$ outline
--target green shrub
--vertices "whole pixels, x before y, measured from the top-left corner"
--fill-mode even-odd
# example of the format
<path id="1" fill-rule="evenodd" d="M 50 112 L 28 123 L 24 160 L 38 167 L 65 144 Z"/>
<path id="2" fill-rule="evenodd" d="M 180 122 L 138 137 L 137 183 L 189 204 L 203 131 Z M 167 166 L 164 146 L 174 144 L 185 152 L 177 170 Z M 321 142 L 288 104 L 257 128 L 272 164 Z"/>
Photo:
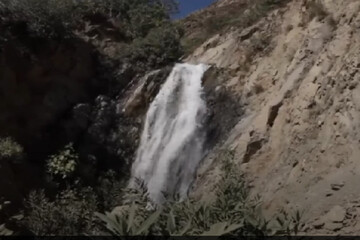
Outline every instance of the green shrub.
<path id="1" fill-rule="evenodd" d="M 138 63 L 140 68 L 145 68 L 143 67 L 151 68 L 167 64 L 167 63 L 176 61 L 180 57 L 182 53 L 182 49 L 180 43 L 180 30 L 172 25 L 168 24 L 157 28 L 152 29 L 149 33 L 145 38 L 135 39 L 133 43 L 127 50 L 124 57 L 128 59 L 130 62 L 135 64 Z M 142 63 L 142 67 L 140 63 Z"/>
<path id="2" fill-rule="evenodd" d="M 99 176 L 98 181 L 95 187 L 94 188 L 99 199 L 99 201 L 104 209 L 110 209 L 115 207 L 121 204 L 124 193 L 123 189 L 126 185 L 126 178 L 122 175 L 116 173 L 112 170 L 110 170 Z"/>
<path id="3" fill-rule="evenodd" d="M 66 36 L 71 34 L 72 27 L 76 24 L 80 17 L 75 10 L 78 5 L 74 3 L 81 1 L 63 0 L 60 1 L 56 0 L 1 0 L 0 3 L 2 15 L 10 17 L 11 21 L 18 22 L 25 22 L 29 31 L 39 36 L 46 36 L 50 37 L 59 36 Z"/>
<path id="4" fill-rule="evenodd" d="M 0 24 L 5 30 L 22 28 L 22 35 L 34 36 L 44 38 L 72 38 L 89 39 L 97 46 L 102 46 L 110 39 L 115 46 L 116 51 L 113 55 L 121 62 L 129 61 L 139 69 L 144 71 L 164 65 L 177 60 L 182 54 L 180 39 L 180 31 L 170 19 L 168 11 L 173 10 L 176 5 L 173 0 L 63 0 L 0 0 L 0 16 L 3 20 Z M 6 37 L 0 36 L 0 41 L 6 41 Z"/>
<path id="5" fill-rule="evenodd" d="M 132 39 L 143 38 L 153 29 L 161 26 L 168 21 L 168 15 L 164 10 L 161 5 L 157 5 L 157 4 L 150 8 L 147 3 L 143 3 L 133 7 L 129 8 L 128 14 L 130 19 L 129 24 L 131 27 L 131 31 L 130 31 Z"/>
<path id="6" fill-rule="evenodd" d="M 21 145 L 20 145 L 11 138 L 9 137 L 5 138 L 0 138 L 0 159 L 11 160 L 9 161 L 16 162 L 21 161 L 24 155 L 24 151 Z"/>
<path id="7" fill-rule="evenodd" d="M 23 223 L 27 229 L 40 236 L 47 235 L 105 235 L 109 234 L 117 236 L 150 235 L 182 236 L 187 235 L 247 236 L 252 235 L 260 236 L 274 234 L 297 234 L 301 228 L 299 212 L 292 216 L 283 211 L 274 220 L 275 224 L 270 225 L 264 218 L 259 210 L 259 198 L 249 198 L 247 187 L 233 162 L 228 160 L 234 156 L 230 153 L 224 152 L 221 156 L 224 160 L 222 169 L 224 173 L 219 183 L 215 186 L 216 198 L 208 203 L 197 201 L 190 199 L 184 202 L 170 201 L 163 206 L 156 206 L 150 203 L 144 185 L 139 184 L 140 189 L 123 189 L 124 182 L 118 182 L 115 172 L 109 172 L 99 179 L 101 191 L 79 186 L 73 186 L 57 195 L 54 200 L 50 200 L 42 191 L 36 191 L 31 193 L 26 201 L 25 216 Z M 105 198 L 109 203 L 106 207 L 116 204 L 118 206 L 111 213 L 99 214 L 102 209 L 99 200 L 104 201 Z"/>
<path id="8" fill-rule="evenodd" d="M 52 155 L 49 159 L 47 163 L 47 170 L 51 175 L 56 177 L 60 177 L 63 179 L 68 178 L 73 175 L 74 171 L 75 173 L 76 166 L 78 163 L 78 158 L 79 158 L 74 149 L 72 144 L 71 143 L 67 145 L 66 145 L 64 149 L 59 152 L 58 154 Z"/>
<path id="9" fill-rule="evenodd" d="M 44 190 L 36 191 L 32 191 L 25 201 L 24 218 L 22 225 L 36 235 L 42 236 L 45 235 L 82 235 L 86 234 L 93 235 L 99 235 L 103 233 L 99 231 L 101 227 L 100 221 L 95 215 L 96 212 L 115 207 L 120 204 L 125 193 L 123 190 L 126 182 L 118 179 L 121 177 L 113 171 L 109 171 L 99 176 L 97 184 L 93 187 L 86 186 L 79 180 L 67 184 L 67 187 L 53 198 L 46 197 Z"/>
<path id="10" fill-rule="evenodd" d="M 0 0 L 0 11 L 3 15 L 10 16 L 12 20 L 21 21 L 25 22 L 31 32 L 41 36 L 52 37 L 54 36 L 61 37 L 72 35 L 73 30 L 83 30 L 85 25 L 85 21 L 91 21 L 95 19 L 113 19 L 119 23 L 123 29 L 118 29 L 134 38 L 145 36 L 151 28 L 158 27 L 163 21 L 170 20 L 166 11 L 166 6 L 157 0 L 153 1 L 149 0 L 104 0 L 100 1 L 94 0 L 24 0 Z"/>
<path id="11" fill-rule="evenodd" d="M 91 188 L 87 188 L 80 191 L 79 190 L 69 189 L 62 192 L 56 196 L 55 200 L 52 201 L 44 195 L 44 191 L 37 191 L 31 192 L 25 204 L 25 218 L 23 223 L 26 228 L 38 236 L 50 235 L 55 236 L 67 236 L 85 234 L 96 234 L 96 226 L 98 225 L 95 221 L 94 212 L 97 211 L 98 204 L 96 196 Z"/>
<path id="12" fill-rule="evenodd" d="M 174 236 L 191 235 L 222 236 L 220 235 L 233 236 L 244 236 L 255 235 L 259 236 L 278 233 L 296 233 L 300 224 L 285 224 L 293 220 L 288 218 L 278 218 L 283 223 L 269 230 L 269 222 L 263 218 L 259 209 L 259 198 L 250 199 L 245 182 L 230 159 L 234 156 L 230 153 L 224 152 L 222 156 L 223 160 L 223 177 L 216 187 L 217 195 L 215 201 L 208 204 L 190 199 L 184 202 L 170 202 L 163 206 L 159 207 L 155 210 L 151 210 L 151 204 L 148 202 L 145 189 L 141 188 L 137 190 L 126 190 L 125 199 L 122 206 L 112 213 L 107 212 L 104 214 L 97 213 L 97 215 L 104 223 L 106 228 L 111 234 L 120 236 L 129 235 L 169 235 Z"/>

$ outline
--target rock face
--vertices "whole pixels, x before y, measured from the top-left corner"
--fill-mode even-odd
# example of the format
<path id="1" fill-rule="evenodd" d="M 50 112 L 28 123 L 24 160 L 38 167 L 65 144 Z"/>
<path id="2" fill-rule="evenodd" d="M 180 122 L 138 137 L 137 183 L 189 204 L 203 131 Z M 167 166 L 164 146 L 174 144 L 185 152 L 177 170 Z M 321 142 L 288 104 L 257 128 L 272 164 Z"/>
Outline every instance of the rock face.
<path id="1" fill-rule="evenodd" d="M 89 45 L 80 41 L 58 41 L 52 40 L 44 41 L 40 40 L 34 41 L 24 38 L 24 42 L 20 43 L 16 40 L 1 44 L 0 51 L 0 94 L 1 98 L 0 105 L 0 137 L 6 137 L 11 136 L 25 148 L 28 159 L 21 164 L 1 163 L 0 169 L 5 180 L 0 183 L 0 197 L 5 197 L 17 203 L 21 202 L 27 190 L 39 184 L 41 178 L 35 164 L 39 158 L 49 154 L 62 138 L 50 129 L 55 125 L 60 125 L 59 121 L 75 103 L 90 98 L 89 90 L 92 86 L 91 82 L 96 75 L 95 60 L 92 54 L 93 48 Z"/>
<path id="2" fill-rule="evenodd" d="M 226 91 L 228 96 L 240 99 L 244 112 L 228 135 L 223 135 L 227 141 L 218 144 L 219 148 L 235 150 L 235 161 L 241 165 L 253 187 L 252 193 L 261 195 L 263 199 L 263 209 L 270 216 L 280 208 L 304 210 L 305 221 L 312 221 L 330 211 L 336 211 L 336 216 L 342 218 L 345 211 L 332 208 L 337 205 L 342 206 L 349 201 L 360 198 L 360 190 L 357 186 L 360 179 L 358 158 L 360 151 L 359 145 L 360 107 L 359 101 L 360 61 L 360 30 L 360 2 L 355 0 L 343 1 L 319 1 L 318 10 L 308 1 L 290 1 L 286 6 L 271 12 L 268 16 L 249 28 L 242 31 L 232 28 L 224 34 L 215 35 L 187 57 L 186 61 L 212 64 L 222 72 L 222 81 L 215 81 L 216 89 Z M 199 173 L 208 173 L 200 176 L 194 194 L 210 191 L 214 181 L 212 172 L 218 171 L 215 165 L 210 164 L 217 151 L 215 147 Z M 270 40 L 263 50 L 255 51 L 253 45 L 260 36 L 271 36 Z M 343 231 L 344 225 L 331 220 L 321 231 Z M 225 104 L 214 115 L 220 115 L 228 110 Z M 354 231 L 348 228 L 347 232 Z"/>
<path id="3" fill-rule="evenodd" d="M 6 181 L 0 182 L 0 198 L 4 197 L 21 202 L 28 190 L 42 185 L 43 177 L 40 171 L 49 155 L 54 154 L 61 148 L 70 142 L 74 143 L 75 148 L 80 155 L 80 174 L 86 179 L 90 181 L 94 180 L 98 171 L 112 168 L 120 170 L 129 167 L 138 144 L 142 120 L 148 104 L 156 94 L 167 75 L 171 67 L 160 69 L 148 74 L 143 78 L 137 76 L 130 65 L 117 60 L 105 49 L 81 38 L 61 40 L 43 39 L 32 39 L 32 37 L 26 37 L 5 43 L 1 42 L 0 49 L 0 137 L 10 136 L 23 146 L 27 155 L 23 164 L 12 166 L 0 162 L 0 172 L 7 176 Z M 138 95 L 133 92 L 133 88 L 140 88 L 139 83 L 143 88 Z M 129 111 L 123 112 L 124 107 Z M 10 193 L 9 188 L 15 190 Z M 125 107 L 126 102 L 130 103 Z"/>
<path id="4" fill-rule="evenodd" d="M 195 197 L 210 193 L 220 173 L 215 158 L 224 148 L 235 152 L 234 161 L 241 166 L 252 186 L 252 193 L 262 196 L 264 212 L 270 217 L 281 208 L 304 211 L 304 220 L 310 223 L 309 232 L 323 234 L 336 232 L 350 234 L 360 232 L 360 190 L 357 186 L 360 181 L 359 143 L 360 135 L 360 1 L 319 0 L 314 6 L 311 0 L 289 0 L 288 4 L 273 11 L 246 29 L 239 29 L 234 25 L 225 33 L 212 35 L 206 42 L 183 60 L 192 63 L 205 63 L 212 66 L 203 78 L 204 94 L 208 105 L 206 155 L 193 191 Z M 97 59 L 93 55 L 94 48 L 85 42 L 37 42 L 32 48 L 19 49 L 16 42 L 9 42 L 0 50 L 0 137 L 8 135 L 12 136 L 29 150 L 31 156 L 45 157 L 70 141 L 74 142 L 80 154 L 82 175 L 91 180 L 96 170 L 110 166 L 119 169 L 130 164 L 137 146 L 144 114 L 172 67 L 152 71 L 144 76 L 136 76 L 131 65 L 125 64 L 118 66 L 118 80 L 105 85 L 104 89 L 97 89 L 102 80 L 97 71 Z M 0 176 L 7 174 L 11 182 L 0 182 L 0 196 L 9 188 L 16 188 L 12 193 L 14 200 L 23 197 L 15 175 L 25 176 L 26 165 L 9 170 L 12 166 L 0 162 Z M 205 10 L 190 17 L 185 23 L 195 37 L 202 22 L 215 11 Z M 248 2 L 244 0 L 221 0 L 209 7 L 219 11 L 219 17 L 225 16 L 230 4 L 235 10 Z"/>
<path id="5" fill-rule="evenodd" d="M 161 69 L 152 71 L 147 74 L 140 79 L 139 79 L 137 84 L 130 88 L 127 94 L 125 94 L 130 96 L 126 100 L 125 106 L 122 110 L 125 115 L 127 116 L 144 115 L 149 105 L 160 89 L 162 84 L 163 84 L 171 71 L 171 66 Z"/>
<path id="6" fill-rule="evenodd" d="M 47 42 L 45 43 L 40 43 L 32 49 L 21 50 L 10 43 L 2 47 L 3 50 L 0 54 L 0 75 L 2 80 L 0 88 L 2 99 L 0 106 L 1 115 L 0 124 L 0 135 L 11 135 L 26 142 L 30 136 L 33 136 L 40 132 L 45 126 L 54 121 L 70 106 L 80 100 L 86 98 L 86 86 L 95 74 L 93 70 L 95 62 L 91 55 L 92 50 L 89 45 L 77 43 L 67 43 Z"/>
<path id="7" fill-rule="evenodd" d="M 226 70 L 217 67 L 212 65 L 203 76 L 203 89 L 207 106 L 207 117 L 204 124 L 206 128 L 207 135 L 205 145 L 205 149 L 210 150 L 219 142 L 223 141 L 227 136 L 231 129 L 234 127 L 241 117 L 243 113 L 243 107 L 241 99 L 226 88 L 222 87 L 222 83 L 226 81 L 232 74 Z"/>

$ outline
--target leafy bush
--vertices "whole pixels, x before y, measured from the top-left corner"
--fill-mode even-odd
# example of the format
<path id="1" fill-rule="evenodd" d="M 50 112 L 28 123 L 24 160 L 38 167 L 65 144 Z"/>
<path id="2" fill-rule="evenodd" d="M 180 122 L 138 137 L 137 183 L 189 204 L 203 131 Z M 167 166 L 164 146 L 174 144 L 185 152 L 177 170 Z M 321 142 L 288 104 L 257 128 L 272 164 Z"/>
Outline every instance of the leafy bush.
<path id="1" fill-rule="evenodd" d="M 31 32 L 44 36 L 64 36 L 72 33 L 73 30 L 84 27 L 85 20 L 90 20 L 96 16 L 107 19 L 113 19 L 120 22 L 127 32 L 134 37 L 145 36 L 148 30 L 162 23 L 160 22 L 169 18 L 164 6 L 160 1 L 138 0 L 104 0 L 100 1 L 94 0 L 37 0 L 0 0 L 0 10 L 4 16 L 11 14 L 11 19 L 26 22 Z"/>
<path id="2" fill-rule="evenodd" d="M 65 236 L 85 234 L 95 234 L 97 225 L 95 222 L 94 212 L 97 211 L 98 203 L 95 195 L 91 188 L 87 188 L 81 190 L 67 189 L 56 196 L 55 200 L 52 201 L 44 195 L 44 191 L 35 191 L 30 193 L 25 205 L 25 218 L 23 223 L 27 229 L 28 229 L 36 235 L 41 236 L 47 235 L 58 236 L 60 235 Z"/>
<path id="3" fill-rule="evenodd" d="M 78 21 L 79 15 L 74 11 L 75 7 L 75 1 L 69 0 L 57 1 L 59 0 L 1 0 L 0 3 L 2 15 L 9 17 L 13 22 L 25 22 L 30 32 L 40 36 L 49 36 L 51 37 L 63 35 L 64 36 L 70 34 L 71 27 Z"/>
<path id="4" fill-rule="evenodd" d="M 95 216 L 95 212 L 110 208 L 120 204 L 122 196 L 126 193 L 122 191 L 125 185 L 125 181 L 121 181 L 116 173 L 112 171 L 109 171 L 99 177 L 98 182 L 94 187 L 85 186 L 78 180 L 72 183 L 68 183 L 66 188 L 53 198 L 47 197 L 44 190 L 36 191 L 32 191 L 26 199 L 24 213 L 25 219 L 21 222 L 23 227 L 31 231 L 33 234 L 41 236 L 46 235 L 81 235 L 85 234 L 92 235 L 100 235 L 100 220 Z"/>
<path id="5" fill-rule="evenodd" d="M 241 176 L 234 165 L 230 161 L 226 160 L 223 164 L 223 168 L 224 172 L 223 177 L 217 186 L 217 196 L 214 202 L 207 204 L 190 199 L 184 202 L 170 202 L 152 211 L 151 204 L 148 202 L 145 189 L 141 188 L 137 190 L 126 190 L 127 194 L 122 206 L 117 208 L 112 213 L 96 214 L 105 224 L 106 229 L 114 235 L 122 236 L 127 235 L 159 235 L 174 236 L 191 235 L 220 236 L 224 235 L 229 236 L 246 236 L 253 235 L 260 236 L 279 233 L 298 233 L 300 217 L 290 218 L 285 213 L 284 217 L 277 217 L 279 224 L 271 229 L 269 227 L 269 222 L 264 219 L 261 214 L 258 207 L 259 199 L 257 198 L 253 199 L 249 198 L 247 188 Z M 224 158 L 229 158 L 233 154 L 225 153 Z"/>
<path id="6" fill-rule="evenodd" d="M 20 33 L 15 33 L 15 37 L 22 35 L 45 38 L 56 38 L 60 39 L 69 38 L 86 39 L 95 45 L 103 49 L 105 45 L 110 44 L 112 49 L 110 55 L 121 62 L 129 61 L 137 67 L 136 71 L 140 70 L 145 71 L 150 68 L 159 67 L 170 62 L 176 61 L 182 54 L 180 39 L 181 35 L 179 30 L 170 19 L 168 11 L 176 10 L 176 3 L 172 0 L 57 0 L 0 0 L 0 16 L 2 20 L 0 26 L 5 32 L 14 29 L 22 29 Z M 1 42 L 9 41 L 6 33 L 0 37 Z"/>
<path id="7" fill-rule="evenodd" d="M 123 190 L 126 185 L 126 178 L 120 174 L 116 174 L 113 170 L 110 170 L 100 175 L 98 179 L 98 182 L 94 188 L 95 191 L 98 196 L 99 200 L 99 201 L 104 209 L 108 209 L 113 208 L 117 206 L 122 203 L 121 202 L 124 194 Z"/>
<path id="8" fill-rule="evenodd" d="M 22 146 L 20 145 L 11 138 L 9 137 L 5 138 L 0 138 L 0 159 L 10 160 L 14 162 L 16 162 L 20 161 L 23 157 L 24 154 Z"/>
<path id="9" fill-rule="evenodd" d="M 149 33 L 145 38 L 135 39 L 133 43 L 127 50 L 125 53 L 125 57 L 132 63 L 142 63 L 143 66 L 139 65 L 140 68 L 147 67 L 154 67 L 164 65 L 167 63 L 176 61 L 182 53 L 182 49 L 180 43 L 180 30 L 172 25 L 168 24 L 157 28 L 152 29 Z"/>
<path id="10" fill-rule="evenodd" d="M 53 176 L 57 177 L 61 177 L 62 179 L 69 178 L 75 171 L 76 166 L 78 162 L 78 156 L 75 151 L 72 144 L 71 143 L 67 145 L 66 145 L 64 149 L 57 154 L 51 156 L 47 164 L 47 171 Z"/>
<path id="11" fill-rule="evenodd" d="M 244 180 L 232 162 L 223 162 L 223 177 L 215 188 L 216 196 L 213 201 L 206 203 L 189 199 L 183 202 L 170 201 L 163 206 L 154 206 L 148 199 L 144 185 L 140 185 L 139 189 L 122 188 L 124 183 L 118 182 L 114 172 L 109 172 L 99 179 L 102 184 L 98 185 L 103 191 L 85 187 L 73 186 L 60 193 L 52 200 L 45 196 L 44 191 L 35 191 L 30 194 L 26 202 L 24 226 L 36 235 L 42 236 L 47 235 L 105 235 L 110 234 L 118 236 L 149 235 L 183 236 L 188 235 L 207 235 L 246 236 L 253 235 L 260 236 L 272 234 L 296 234 L 301 228 L 299 212 L 292 216 L 284 212 L 275 218 L 275 224 L 270 225 L 262 216 L 259 210 L 259 198 L 250 198 Z M 100 214 L 103 198 L 109 202 L 106 207 L 118 205 L 111 213 Z M 231 158 L 232 154 L 224 152 L 223 158 Z"/>

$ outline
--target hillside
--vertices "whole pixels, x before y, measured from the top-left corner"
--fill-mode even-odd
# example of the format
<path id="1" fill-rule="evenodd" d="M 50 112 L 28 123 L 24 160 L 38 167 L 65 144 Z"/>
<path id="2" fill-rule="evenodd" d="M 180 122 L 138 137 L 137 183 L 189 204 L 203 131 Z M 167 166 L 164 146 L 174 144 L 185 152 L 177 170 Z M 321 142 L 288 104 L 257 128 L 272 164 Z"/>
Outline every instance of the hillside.
<path id="1" fill-rule="evenodd" d="M 360 229 L 357 217 L 360 194 L 357 184 L 360 179 L 359 170 L 359 117 L 360 103 L 358 98 L 359 92 L 359 51 L 360 3 L 356 1 L 290 1 L 284 6 L 272 11 L 253 25 L 245 29 L 234 26 L 212 36 L 183 61 L 211 64 L 214 72 L 220 72 L 215 81 L 219 91 L 225 94 L 238 97 L 244 110 L 243 114 L 218 148 L 234 151 L 234 163 L 239 165 L 250 183 L 252 195 L 259 194 L 263 200 L 262 207 L 266 215 L 270 216 L 282 209 L 293 211 L 298 210 L 302 212 L 306 224 L 304 231 L 310 233 L 331 234 L 335 232 L 345 234 L 356 234 Z M 217 150 L 213 150 L 206 159 L 198 177 L 198 182 L 194 195 L 201 196 L 205 192 L 210 192 L 217 176 L 224 174 L 218 169 L 216 161 Z M 245 1 L 220 1 L 209 8 L 186 19 L 185 24 L 193 23 L 191 37 L 196 35 L 197 23 L 196 19 L 204 21 L 229 3 L 231 8 Z M 230 107 L 225 104 L 222 109 Z"/>
<path id="2" fill-rule="evenodd" d="M 64 236 L 85 235 L 109 236 L 148 235 L 223 235 L 227 236 L 306 235 L 357 235 L 360 231 L 360 189 L 356 186 L 360 179 L 359 145 L 360 111 L 360 2 L 356 0 L 220 0 L 182 20 L 171 21 L 169 8 L 174 6 L 173 0 L 90 0 L 84 1 L 62 0 L 0 0 L 0 173 L 4 180 L 0 182 L 0 235 Z"/>

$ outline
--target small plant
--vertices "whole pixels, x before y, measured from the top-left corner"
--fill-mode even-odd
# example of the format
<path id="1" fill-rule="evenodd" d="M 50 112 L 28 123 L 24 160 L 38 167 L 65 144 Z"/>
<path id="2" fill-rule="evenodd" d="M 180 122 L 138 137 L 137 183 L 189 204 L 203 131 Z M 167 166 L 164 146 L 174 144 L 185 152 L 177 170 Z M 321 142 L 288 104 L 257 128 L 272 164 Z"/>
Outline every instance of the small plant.
<path id="1" fill-rule="evenodd" d="M 182 49 L 180 43 L 181 34 L 180 29 L 170 24 L 165 24 L 160 27 L 155 28 L 150 31 L 146 37 L 142 38 L 138 38 L 134 40 L 133 44 L 126 49 L 123 54 L 125 58 L 132 63 L 141 63 L 144 65 L 143 68 L 150 67 L 162 66 L 167 63 L 176 61 L 182 53 Z"/>
<path id="2" fill-rule="evenodd" d="M 121 202 L 125 193 L 123 190 L 126 185 L 126 182 L 123 175 L 117 174 L 114 171 L 110 170 L 103 174 L 102 173 L 98 179 L 98 183 L 95 188 L 95 190 L 99 196 L 99 200 L 105 209 L 109 209 L 117 206 L 122 203 Z"/>
<path id="3" fill-rule="evenodd" d="M 150 69 L 160 67 L 178 60 L 182 53 L 182 48 L 180 44 L 181 31 L 170 19 L 169 12 L 176 11 L 176 1 L 170 0 L 75 0 L 0 0 L 0 16 L 2 20 L 0 25 L 5 31 L 0 37 L 0 44 L 22 35 L 32 38 L 46 40 L 50 38 L 55 39 L 74 39 L 82 40 L 86 39 L 96 46 L 101 46 L 109 41 L 114 48 L 110 57 L 123 62 L 129 62 L 137 67 L 136 71 L 143 72 Z M 22 48 L 27 49 L 28 45 Z"/>
<path id="4" fill-rule="evenodd" d="M 22 152 L 24 151 L 21 145 L 20 145 L 11 138 L 9 137 L 5 138 L 0 138 L 0 157 L 1 159 L 10 160 L 14 162 L 16 162 L 20 161 L 23 157 L 24 153 Z"/>
<path id="5" fill-rule="evenodd" d="M 258 234 L 265 223 L 253 215 L 257 205 L 255 200 L 248 198 L 247 191 L 243 180 L 232 163 L 228 159 L 233 158 L 233 153 L 225 153 L 222 157 L 224 174 L 216 189 L 217 195 L 215 202 L 211 204 L 207 204 L 190 199 L 184 202 L 172 202 L 170 201 L 163 206 L 158 206 L 156 210 L 148 210 L 148 200 L 146 196 L 146 190 L 140 188 L 138 191 L 134 190 L 129 190 L 126 199 L 123 203 L 121 214 L 113 213 L 97 214 L 98 217 L 103 220 L 108 231 L 115 235 L 163 235 L 172 236 L 195 235 L 215 236 L 230 235 L 245 235 L 249 233 Z"/>
<path id="6" fill-rule="evenodd" d="M 91 188 L 85 188 L 81 190 L 69 189 L 63 191 L 55 197 L 56 198 L 52 201 L 45 195 L 44 191 L 35 191 L 31 192 L 25 203 L 25 219 L 22 221 L 26 228 L 33 232 L 36 236 L 54 236 L 63 235 L 67 236 L 85 234 L 96 234 L 96 219 L 93 213 L 97 211 L 98 202 L 97 202 L 96 196 Z"/>
<path id="7" fill-rule="evenodd" d="M 78 161 L 78 155 L 76 154 L 72 144 L 71 143 L 67 145 L 66 145 L 64 149 L 57 154 L 51 156 L 47 164 L 47 171 L 52 175 L 61 177 L 62 179 L 69 178 L 75 171 L 76 166 Z"/>
<path id="8" fill-rule="evenodd" d="M 270 224 L 262 215 L 259 206 L 259 197 L 249 198 L 248 189 L 242 176 L 235 164 L 233 160 L 234 154 L 229 151 L 222 151 L 219 155 L 219 160 L 221 161 L 223 174 L 222 178 L 215 188 L 216 193 L 216 200 L 210 203 L 205 203 L 189 199 L 183 202 L 169 201 L 164 205 L 150 211 L 147 207 L 149 203 L 146 194 L 146 190 L 141 187 L 137 190 L 126 189 L 127 193 L 122 205 L 111 213 L 107 212 L 105 214 L 97 213 L 96 215 L 102 220 L 107 231 L 116 236 L 149 235 L 176 236 L 262 236 L 274 234 L 282 234 L 289 235 L 298 233 L 301 225 L 300 220 L 301 218 L 299 212 L 295 216 L 291 216 L 284 212 L 277 219 L 277 227 L 269 228 Z"/>
<path id="9" fill-rule="evenodd" d="M 283 210 L 282 210 L 276 215 L 274 224 L 277 224 L 277 226 L 273 226 L 272 230 L 273 234 L 282 235 L 291 235 L 291 234 L 295 235 L 299 234 L 302 229 L 303 225 L 302 218 L 302 213 L 299 211 L 294 211 L 296 212 L 290 214 L 287 212 Z"/>
<path id="10" fill-rule="evenodd" d="M 97 216 L 106 223 L 106 228 L 115 235 L 121 236 L 148 235 L 149 231 L 152 225 L 156 223 L 161 213 L 161 209 L 156 211 L 151 215 L 139 224 L 138 223 L 136 217 L 136 210 L 137 206 L 133 203 L 128 211 L 126 215 L 116 215 L 106 212 L 104 216 L 104 214 L 96 213 L 96 217 Z"/>

